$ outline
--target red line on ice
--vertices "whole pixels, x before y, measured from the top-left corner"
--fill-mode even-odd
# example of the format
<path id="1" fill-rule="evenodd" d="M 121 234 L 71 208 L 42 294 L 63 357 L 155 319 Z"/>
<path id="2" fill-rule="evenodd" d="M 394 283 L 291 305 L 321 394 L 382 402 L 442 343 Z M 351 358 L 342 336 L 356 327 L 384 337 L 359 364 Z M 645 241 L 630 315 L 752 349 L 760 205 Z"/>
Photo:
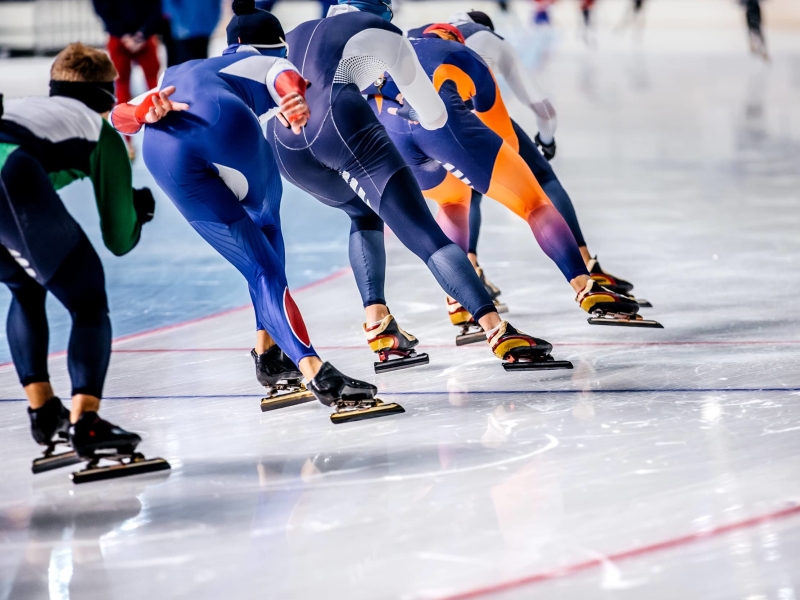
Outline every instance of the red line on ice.
<path id="1" fill-rule="evenodd" d="M 602 558 L 592 559 L 524 577 L 437 598 L 437 600 L 469 600 L 520 588 L 531 585 L 565 577 L 598 567 L 607 562 L 618 562 L 715 538 L 733 532 L 751 528 L 761 524 L 794 516 L 800 514 L 800 504 L 780 510 L 720 526 L 704 532 L 694 533 L 607 555 Z"/>

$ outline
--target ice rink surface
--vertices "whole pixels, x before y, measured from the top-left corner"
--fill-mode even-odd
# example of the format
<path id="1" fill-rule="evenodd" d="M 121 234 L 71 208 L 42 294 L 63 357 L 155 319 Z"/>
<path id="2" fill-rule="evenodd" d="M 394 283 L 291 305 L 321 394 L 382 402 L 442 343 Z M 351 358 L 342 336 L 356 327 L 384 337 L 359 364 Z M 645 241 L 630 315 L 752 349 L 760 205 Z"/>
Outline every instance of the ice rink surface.
<path id="1" fill-rule="evenodd" d="M 644 42 L 599 38 L 597 51 L 589 52 L 566 30 L 539 57 L 541 83 L 551 90 L 560 121 L 555 169 L 575 201 L 587 240 L 608 270 L 636 283 L 636 291 L 656 307 L 642 312 L 664 323 L 665 330 L 591 327 L 573 301 L 571 290 L 536 245 L 524 223 L 486 200 L 481 261 L 509 304 L 511 323 L 554 344 L 554 357 L 572 360 L 575 370 L 508 374 L 483 344 L 456 349 L 442 294 L 422 264 L 390 237 L 388 302 L 402 326 L 421 338 L 421 349 L 432 356 L 428 366 L 376 376 L 360 328 L 362 316 L 353 276 L 338 263 L 346 247 L 347 221 L 326 228 L 332 244 L 312 250 L 295 295 L 319 352 L 345 372 L 377 383 L 385 400 L 403 404 L 406 414 L 334 427 L 318 403 L 262 414 L 251 360 L 252 314 L 247 308 L 212 314 L 236 305 L 236 297 L 210 293 L 188 324 L 173 319 L 115 342 L 103 413 L 110 420 L 143 434 L 142 452 L 170 460 L 172 472 L 78 486 L 69 482 L 66 469 L 32 477 L 29 463 L 37 454 L 12 366 L 0 366 L 0 599 L 259 599 L 263 598 L 432 599 L 498 598 L 800 600 L 800 332 L 794 301 L 800 294 L 800 42 L 795 34 L 773 34 L 774 61 L 765 67 L 744 54 L 742 32 L 645 32 Z M 174 276 L 154 258 L 126 293 L 148 299 L 155 291 L 148 283 Z M 283 212 L 297 225 L 310 210 L 333 214 L 309 201 L 286 199 Z M 51 362 L 55 387 L 68 394 L 64 357 L 56 354 Z M 302 226 L 289 224 L 288 247 L 304 250 Z M 519 30 L 514 38 L 527 52 L 536 50 L 529 33 Z M 178 234 L 211 262 L 213 257 L 185 232 Z"/>

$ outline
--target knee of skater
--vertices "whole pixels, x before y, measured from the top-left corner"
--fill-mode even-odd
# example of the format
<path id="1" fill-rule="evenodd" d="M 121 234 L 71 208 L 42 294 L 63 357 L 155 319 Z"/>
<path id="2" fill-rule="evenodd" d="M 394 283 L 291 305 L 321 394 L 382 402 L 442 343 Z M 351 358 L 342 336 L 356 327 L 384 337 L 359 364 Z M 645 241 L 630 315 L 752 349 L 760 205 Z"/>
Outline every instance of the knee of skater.
<path id="1" fill-rule="evenodd" d="M 96 325 L 101 323 L 108 318 L 109 311 L 107 297 L 104 289 L 87 289 L 71 300 L 68 307 L 74 323 L 82 325 Z"/>

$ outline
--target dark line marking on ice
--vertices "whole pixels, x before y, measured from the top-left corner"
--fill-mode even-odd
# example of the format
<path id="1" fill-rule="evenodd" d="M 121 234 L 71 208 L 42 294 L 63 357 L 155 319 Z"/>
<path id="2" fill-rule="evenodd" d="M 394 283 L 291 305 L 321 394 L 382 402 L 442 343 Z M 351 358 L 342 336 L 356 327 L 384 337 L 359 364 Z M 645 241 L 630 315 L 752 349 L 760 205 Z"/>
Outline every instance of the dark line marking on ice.
<path id="1" fill-rule="evenodd" d="M 524 577 L 437 598 L 436 600 L 471 600 L 557 579 L 563 578 L 599 567 L 608 562 L 614 563 L 688 545 L 722 536 L 733 532 L 748 529 L 766 523 L 795 516 L 800 514 L 800 505 L 795 505 L 787 508 L 716 527 L 708 531 L 689 534 L 611 554 Z"/>
<path id="2" fill-rule="evenodd" d="M 408 391 L 404 392 L 384 391 L 379 391 L 377 396 L 416 396 L 420 395 L 441 396 L 456 394 L 496 395 L 555 394 L 621 394 L 644 393 L 724 393 L 783 392 L 800 392 L 800 388 L 775 388 L 763 387 L 761 388 L 668 388 L 662 389 L 652 388 L 630 389 L 558 390 L 480 390 L 460 392 L 436 391 Z M 128 396 L 107 396 L 102 399 L 112 401 L 131 400 L 167 400 L 190 399 L 248 399 L 259 398 L 259 393 L 247 394 L 173 395 Z M 0 399 L 0 402 L 24 402 L 28 400 L 21 398 Z"/>

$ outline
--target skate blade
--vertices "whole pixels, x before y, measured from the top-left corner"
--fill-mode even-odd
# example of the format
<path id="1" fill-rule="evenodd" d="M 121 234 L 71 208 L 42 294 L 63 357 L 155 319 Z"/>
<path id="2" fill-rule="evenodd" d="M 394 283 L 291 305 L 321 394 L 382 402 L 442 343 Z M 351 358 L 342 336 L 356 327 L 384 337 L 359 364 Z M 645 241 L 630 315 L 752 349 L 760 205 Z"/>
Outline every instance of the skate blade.
<path id="1" fill-rule="evenodd" d="M 409 368 L 420 365 L 429 364 L 429 356 L 425 353 L 401 358 L 391 359 L 381 362 L 374 362 L 374 370 L 376 374 Z"/>
<path id="2" fill-rule="evenodd" d="M 311 391 L 305 389 L 280 395 L 273 397 L 263 397 L 260 403 L 261 411 L 264 412 L 288 407 L 313 401 L 315 397 Z"/>
<path id="3" fill-rule="evenodd" d="M 547 360 L 521 361 L 511 362 L 504 362 L 503 366 L 506 371 L 520 371 L 543 370 L 573 369 L 573 364 L 569 361 L 555 361 L 552 357 L 548 357 Z"/>
<path id="4" fill-rule="evenodd" d="M 41 473 L 76 464 L 84 461 L 74 451 L 70 451 L 54 455 L 40 458 L 33 460 L 32 467 L 32 473 L 35 474 Z"/>
<path id="5" fill-rule="evenodd" d="M 509 311 L 508 307 L 506 304 L 502 303 L 495 303 L 495 308 L 497 313 L 500 314 L 508 313 Z"/>
<path id="6" fill-rule="evenodd" d="M 588 323 L 594 325 L 604 325 L 630 327 L 649 328 L 665 328 L 661 324 L 653 320 L 646 320 L 639 317 L 633 318 L 612 316 L 595 317 L 591 317 L 587 319 Z"/>
<path id="7" fill-rule="evenodd" d="M 149 473 L 172 469 L 170 465 L 166 460 L 159 458 L 153 459 L 138 459 L 131 462 L 106 466 L 90 467 L 73 473 L 69 476 L 75 484 L 79 484 Z"/>
<path id="8" fill-rule="evenodd" d="M 461 334 L 456 337 L 456 346 L 461 346 L 479 342 L 482 342 L 487 340 L 485 333 L 486 332 L 480 331 L 472 333 Z"/>
<path id="9" fill-rule="evenodd" d="M 653 306 L 651 302 L 643 298 L 634 298 L 634 299 L 641 308 L 653 308 Z"/>
<path id="10" fill-rule="evenodd" d="M 394 414 L 405 413 L 403 407 L 395 403 L 386 404 L 379 400 L 376 405 L 368 408 L 356 409 L 345 409 L 334 413 L 329 416 L 333 424 L 338 424 L 387 416 Z"/>

